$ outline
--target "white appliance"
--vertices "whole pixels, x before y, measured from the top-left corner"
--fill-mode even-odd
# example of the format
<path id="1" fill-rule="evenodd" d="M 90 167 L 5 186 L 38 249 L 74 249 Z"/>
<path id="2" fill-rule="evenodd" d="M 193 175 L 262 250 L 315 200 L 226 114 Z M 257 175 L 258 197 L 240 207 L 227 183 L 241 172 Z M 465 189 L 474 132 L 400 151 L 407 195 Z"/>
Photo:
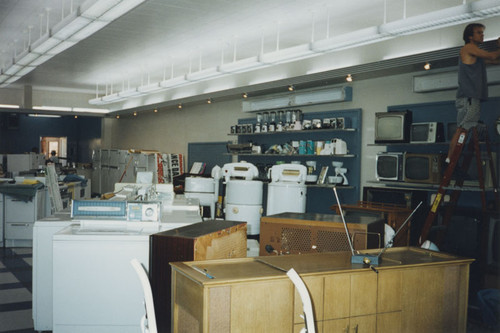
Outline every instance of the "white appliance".
<path id="1" fill-rule="evenodd" d="M 304 213 L 306 210 L 306 200 L 307 188 L 305 184 L 307 174 L 307 170 L 306 166 L 298 164 L 281 164 L 279 165 L 275 165 L 269 169 L 268 176 L 271 180 L 268 186 L 267 204 L 266 211 L 266 216 L 287 212 Z"/>
<path id="2" fill-rule="evenodd" d="M 71 220 L 69 210 L 68 212 L 56 213 L 55 215 L 35 221 L 33 232 L 33 260 L 32 307 L 32 314 L 34 325 L 34 330 L 39 332 L 52 330 L 53 302 L 52 298 L 53 284 L 53 259 L 52 238 L 55 233 L 76 222 Z"/>
<path id="3" fill-rule="evenodd" d="M 253 164 L 245 162 L 229 163 L 224 165 L 222 171 L 225 181 L 226 186 L 225 207 L 225 216 L 226 220 L 241 221 L 247 222 L 247 235 L 256 235 L 260 233 L 260 220 L 262 213 L 263 181 L 254 180 L 259 174 L 258 170 Z"/>
<path id="4" fill-rule="evenodd" d="M 221 168 L 218 166 L 216 166 L 212 169 L 211 174 L 212 178 L 198 177 L 186 177 L 185 182 L 185 190 L 184 194 L 186 198 L 195 198 L 199 199 L 201 206 L 206 206 L 210 207 L 210 215 L 212 220 L 215 219 L 215 205 L 218 200 L 219 192 L 219 181 L 221 177 Z"/>
<path id="5" fill-rule="evenodd" d="M 81 221 L 80 225 L 71 225 L 54 234 L 53 239 L 53 333 L 69 332 L 116 333 L 140 332 L 140 324 L 144 311 L 142 287 L 129 260 L 136 258 L 148 269 L 149 265 L 149 236 L 157 232 L 185 226 L 185 223 L 128 222 L 120 221 Z"/>
<path id="6" fill-rule="evenodd" d="M 19 172 L 24 171 L 35 170 L 42 166 L 42 168 L 45 164 L 45 154 L 28 153 L 24 154 L 7 154 L 7 172 Z"/>

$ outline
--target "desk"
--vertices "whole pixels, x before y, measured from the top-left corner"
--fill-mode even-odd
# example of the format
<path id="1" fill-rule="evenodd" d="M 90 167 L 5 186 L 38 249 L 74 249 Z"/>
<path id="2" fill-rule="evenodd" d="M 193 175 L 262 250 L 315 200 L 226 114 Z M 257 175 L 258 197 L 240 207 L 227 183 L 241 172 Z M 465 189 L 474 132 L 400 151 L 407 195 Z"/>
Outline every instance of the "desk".
<path id="1" fill-rule="evenodd" d="M 376 272 L 360 264 L 351 264 L 349 252 L 340 252 L 188 262 L 172 263 L 173 323 L 171 332 L 299 332 L 304 325 L 301 317 L 302 307 L 301 299 L 285 272 L 274 267 L 287 270 L 293 267 L 300 275 L 309 289 L 313 303 L 317 332 L 384 332 L 466 332 L 469 265 L 474 260 L 412 247 L 400 247 L 387 249 Z M 216 278 L 211 279 L 192 268 L 193 264 Z M 379 250 L 365 250 L 375 253 Z"/>

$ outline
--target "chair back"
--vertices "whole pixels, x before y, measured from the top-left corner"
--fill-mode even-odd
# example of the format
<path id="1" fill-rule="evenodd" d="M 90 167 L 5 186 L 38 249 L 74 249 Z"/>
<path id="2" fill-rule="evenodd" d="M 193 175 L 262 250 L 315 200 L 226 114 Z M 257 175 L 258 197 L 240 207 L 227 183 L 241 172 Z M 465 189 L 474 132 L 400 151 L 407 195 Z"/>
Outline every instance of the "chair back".
<path id="1" fill-rule="evenodd" d="M 141 321 L 141 328 L 143 333 L 157 333 L 157 329 L 153 297 L 152 291 L 149 279 L 145 269 L 139 261 L 135 258 L 131 260 L 131 264 L 135 270 L 138 276 L 141 283 L 144 294 L 144 300 L 146 312 Z"/>

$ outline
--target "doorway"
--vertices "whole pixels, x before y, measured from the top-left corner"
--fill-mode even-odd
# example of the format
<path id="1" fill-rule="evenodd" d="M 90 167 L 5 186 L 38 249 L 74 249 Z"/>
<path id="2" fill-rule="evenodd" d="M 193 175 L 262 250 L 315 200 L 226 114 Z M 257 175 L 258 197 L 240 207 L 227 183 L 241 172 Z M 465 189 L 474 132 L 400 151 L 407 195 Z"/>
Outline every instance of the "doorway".
<path id="1" fill-rule="evenodd" d="M 56 151 L 56 155 L 59 159 L 59 163 L 63 166 L 66 166 L 67 162 L 67 137 L 40 137 L 40 143 L 41 151 L 45 156 L 46 159 L 49 159 L 51 151 Z"/>

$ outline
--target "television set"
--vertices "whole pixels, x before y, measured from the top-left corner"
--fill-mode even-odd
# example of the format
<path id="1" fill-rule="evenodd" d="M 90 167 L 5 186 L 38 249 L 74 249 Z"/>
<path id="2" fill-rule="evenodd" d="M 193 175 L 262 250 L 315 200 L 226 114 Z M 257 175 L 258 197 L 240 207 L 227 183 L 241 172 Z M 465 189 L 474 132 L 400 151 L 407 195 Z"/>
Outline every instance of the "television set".
<path id="1" fill-rule="evenodd" d="M 433 143 L 440 142 L 444 141 L 444 128 L 443 123 L 437 122 L 421 122 L 417 123 L 411 123 L 410 140 L 411 143 Z"/>
<path id="2" fill-rule="evenodd" d="M 438 184 L 442 181 L 444 154 L 410 153 L 405 153 L 403 166 L 404 170 L 404 181 L 407 182 L 434 184 Z"/>
<path id="3" fill-rule="evenodd" d="M 397 152 L 379 152 L 376 156 L 376 179 L 379 181 L 402 181 L 403 159 L 403 153 Z"/>
<path id="4" fill-rule="evenodd" d="M 406 111 L 401 111 L 383 112 L 375 113 L 375 143 L 409 143 L 412 118 L 412 112 L 408 110 Z"/>

